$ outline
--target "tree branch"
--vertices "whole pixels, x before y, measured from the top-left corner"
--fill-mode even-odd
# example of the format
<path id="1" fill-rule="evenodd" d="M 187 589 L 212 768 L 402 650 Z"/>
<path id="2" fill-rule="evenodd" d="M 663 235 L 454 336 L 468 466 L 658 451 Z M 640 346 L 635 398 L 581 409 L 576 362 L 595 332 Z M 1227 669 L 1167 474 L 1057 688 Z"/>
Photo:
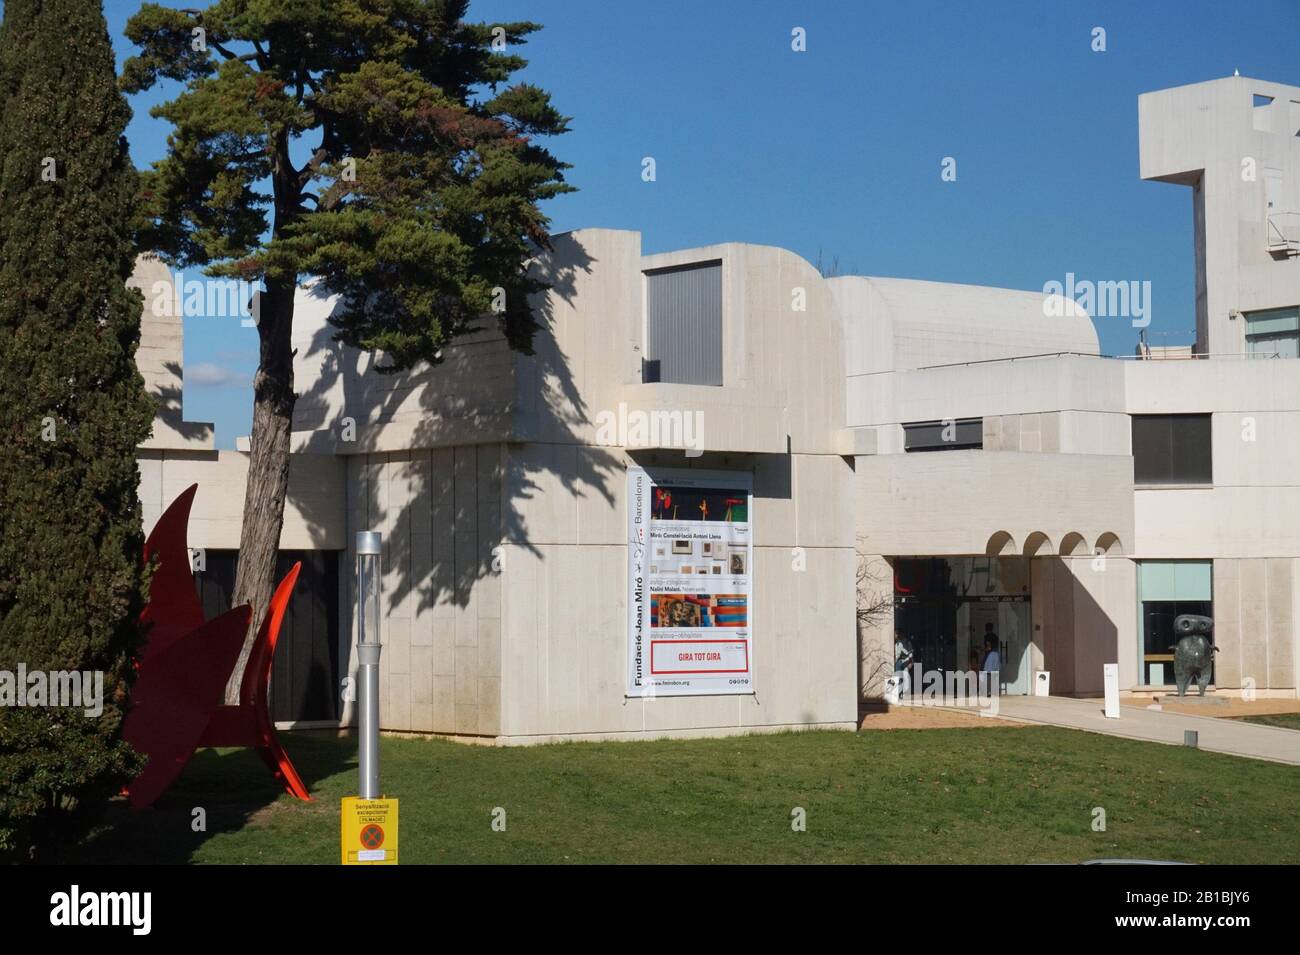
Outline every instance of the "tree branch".
<path id="1" fill-rule="evenodd" d="M 207 38 L 207 42 L 228 61 L 235 60 L 248 63 L 257 62 L 259 67 L 264 70 L 268 68 L 264 52 L 256 40 L 252 41 L 256 52 L 244 54 L 237 54 L 227 49 L 219 42 L 214 39 Z M 189 15 L 199 24 L 203 25 L 203 10 L 195 8 L 179 8 L 179 12 Z"/>
<path id="2" fill-rule="evenodd" d="M 250 62 L 259 61 L 259 66 L 261 66 L 258 53 L 251 53 L 238 55 L 222 46 L 222 44 L 209 38 L 208 43 L 228 60 L 236 60 L 244 62 Z"/>
<path id="3" fill-rule="evenodd" d="M 318 147 L 302 169 L 297 171 L 296 180 L 299 189 L 306 185 L 314 176 L 324 161 L 331 157 L 332 150 L 327 146 L 323 144 Z"/>
<path id="4" fill-rule="evenodd" d="M 231 163 L 246 162 L 254 161 L 267 158 L 268 153 L 268 149 L 260 149 L 232 155 L 226 157 L 227 161 Z"/>

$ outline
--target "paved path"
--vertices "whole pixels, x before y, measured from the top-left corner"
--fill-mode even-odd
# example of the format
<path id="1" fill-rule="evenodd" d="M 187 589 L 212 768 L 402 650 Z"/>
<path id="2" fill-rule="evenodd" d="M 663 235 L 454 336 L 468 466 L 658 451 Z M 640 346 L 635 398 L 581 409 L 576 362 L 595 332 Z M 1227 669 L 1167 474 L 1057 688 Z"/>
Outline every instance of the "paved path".
<path id="1" fill-rule="evenodd" d="M 1185 730 L 1197 730 L 1199 737 L 1199 747 L 1205 750 L 1296 765 L 1300 765 L 1300 731 L 1216 718 L 1125 706 L 1118 720 L 1104 717 L 1102 700 L 1081 700 L 1059 697 L 1002 696 L 999 701 L 999 716 L 1020 721 L 1065 727 L 1140 740 L 1183 745 Z"/>

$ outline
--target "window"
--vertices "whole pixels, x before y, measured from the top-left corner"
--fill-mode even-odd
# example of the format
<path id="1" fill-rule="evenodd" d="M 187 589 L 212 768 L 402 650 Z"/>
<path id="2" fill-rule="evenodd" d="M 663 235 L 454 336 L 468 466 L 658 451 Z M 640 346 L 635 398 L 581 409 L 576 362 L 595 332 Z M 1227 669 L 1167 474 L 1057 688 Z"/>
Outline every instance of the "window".
<path id="1" fill-rule="evenodd" d="M 280 550 L 276 562 L 276 579 L 280 579 L 296 561 L 302 563 L 301 574 L 287 606 L 276 649 L 270 685 L 270 715 L 274 721 L 337 721 L 341 716 L 339 694 L 332 689 L 339 685 L 339 603 L 341 551 L 319 550 Z M 206 618 L 210 620 L 230 609 L 238 564 L 238 550 L 205 549 L 202 568 L 195 568 L 194 580 Z"/>
<path id="2" fill-rule="evenodd" d="M 1138 578 L 1139 624 L 1142 642 L 1139 658 L 1139 683 L 1150 686 L 1174 685 L 1173 648 L 1177 642 L 1173 627 L 1174 620 L 1181 614 L 1195 614 L 1213 617 L 1212 582 L 1212 561 L 1138 561 Z"/>
<path id="3" fill-rule="evenodd" d="M 1248 354 L 1254 356 L 1291 358 L 1300 357 L 1300 307 L 1285 308 L 1245 313 L 1246 327 L 1246 349 Z"/>
<path id="4" fill-rule="evenodd" d="M 937 451 L 982 448 L 982 417 L 921 422 L 903 423 L 905 451 Z"/>
<path id="5" fill-rule="evenodd" d="M 722 274 L 721 260 L 646 272 L 646 350 L 643 381 L 722 386 Z"/>
<path id="6" fill-rule="evenodd" d="M 1132 444 L 1135 484 L 1177 485 L 1182 484 L 1212 484 L 1211 417 L 1207 414 L 1174 414 L 1170 415 L 1134 415 L 1132 421 Z"/>
<path id="7" fill-rule="evenodd" d="M 1262 94 L 1253 94 L 1252 124 L 1254 129 L 1260 131 L 1270 131 L 1269 120 L 1270 112 L 1269 108 L 1272 104 L 1275 98 Z"/>

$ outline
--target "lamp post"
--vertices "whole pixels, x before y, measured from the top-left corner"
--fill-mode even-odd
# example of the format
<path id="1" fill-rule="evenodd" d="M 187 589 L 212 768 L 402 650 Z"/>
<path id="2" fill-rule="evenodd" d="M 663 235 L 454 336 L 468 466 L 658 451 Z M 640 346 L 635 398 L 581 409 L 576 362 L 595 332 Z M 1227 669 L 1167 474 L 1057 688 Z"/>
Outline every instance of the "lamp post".
<path id="1" fill-rule="evenodd" d="M 357 568 L 360 737 L 359 746 L 359 797 L 365 800 L 379 799 L 380 794 L 379 782 L 380 768 L 379 739 L 379 664 L 381 648 L 379 619 L 381 534 L 376 531 L 363 531 L 356 534 Z"/>

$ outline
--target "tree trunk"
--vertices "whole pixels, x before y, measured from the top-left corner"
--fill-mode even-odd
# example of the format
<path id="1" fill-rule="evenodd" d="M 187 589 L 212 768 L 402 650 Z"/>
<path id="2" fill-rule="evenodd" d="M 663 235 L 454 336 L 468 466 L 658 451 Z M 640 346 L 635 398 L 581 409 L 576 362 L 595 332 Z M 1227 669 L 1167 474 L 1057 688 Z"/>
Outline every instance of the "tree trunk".
<path id="1" fill-rule="evenodd" d="M 271 599 L 288 484 L 292 418 L 295 401 L 291 339 L 295 284 L 268 280 L 266 290 L 260 297 L 258 324 L 260 344 L 260 360 L 254 383 L 254 405 L 249 462 L 233 606 L 248 604 L 253 610 L 250 628 L 226 691 L 226 703 L 238 703 L 240 682 L 256 635 Z"/>

